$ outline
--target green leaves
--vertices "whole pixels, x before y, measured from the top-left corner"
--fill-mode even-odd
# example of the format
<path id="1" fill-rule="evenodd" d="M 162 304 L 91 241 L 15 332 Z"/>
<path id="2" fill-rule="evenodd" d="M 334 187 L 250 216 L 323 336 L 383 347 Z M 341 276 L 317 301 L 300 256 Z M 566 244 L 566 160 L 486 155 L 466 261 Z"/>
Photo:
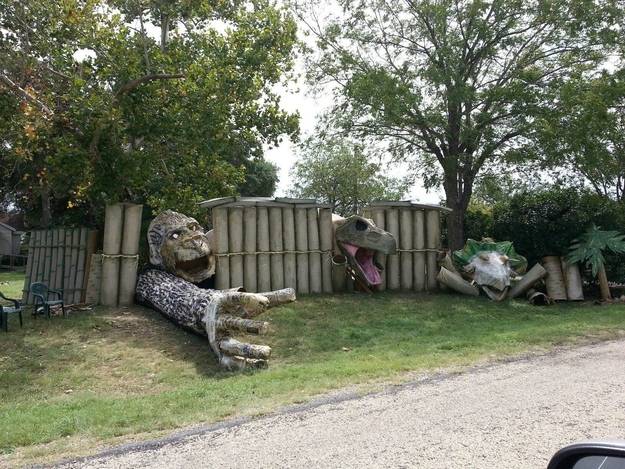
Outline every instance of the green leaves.
<path id="1" fill-rule="evenodd" d="M 590 228 L 571 244 L 570 251 L 566 258 L 568 263 L 584 263 L 591 267 L 593 276 L 596 276 L 598 272 L 605 263 L 603 251 L 608 250 L 616 254 L 621 254 L 625 253 L 625 236 L 616 231 L 604 231 L 594 225 Z"/>
<path id="2" fill-rule="evenodd" d="M 273 88 L 287 79 L 292 68 L 296 42 L 296 26 L 287 11 L 266 0 L 233 1 L 91 0 L 85 2 L 25 1 L 0 10 L 0 61 L 5 72 L 21 87 L 54 111 L 49 119 L 33 103 L 25 103 L 18 90 L 0 88 L 0 101 L 9 100 L 9 106 L 0 109 L 0 188 L 37 222 L 43 197 L 51 197 L 52 218 L 60 224 L 66 218 L 97 222 L 105 202 L 123 200 L 148 203 L 155 209 L 171 208 L 197 216 L 196 202 L 207 198 L 235 194 L 262 180 L 265 191 L 275 187 L 275 169 L 250 162 L 262 161 L 263 146 L 275 144 L 284 136 L 297 138 L 298 117 L 283 110 Z M 89 59 L 76 61 L 73 55 L 82 48 L 91 51 Z"/>
<path id="3" fill-rule="evenodd" d="M 361 144 L 357 144 L 345 139 L 335 138 L 323 138 L 319 136 L 310 138 L 304 142 L 300 156 L 292 171 L 294 181 L 292 195 L 305 198 L 316 198 L 331 205 L 336 213 L 347 216 L 356 213 L 372 200 L 398 200 L 404 196 L 408 188 L 407 179 L 389 177 L 387 169 L 378 158 L 377 164 L 375 156 Z"/>

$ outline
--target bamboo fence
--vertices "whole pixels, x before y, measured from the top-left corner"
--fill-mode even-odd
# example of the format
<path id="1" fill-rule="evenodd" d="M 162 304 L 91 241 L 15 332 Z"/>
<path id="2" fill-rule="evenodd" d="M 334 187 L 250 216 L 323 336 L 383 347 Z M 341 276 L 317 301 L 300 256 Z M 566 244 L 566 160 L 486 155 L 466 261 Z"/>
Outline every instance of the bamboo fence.
<path id="1" fill-rule="evenodd" d="M 382 283 L 377 287 L 377 291 L 390 290 L 434 291 L 438 289 L 437 277 L 440 269 L 438 265 L 438 255 L 441 250 L 441 214 L 450 213 L 450 209 L 436 205 L 419 204 L 408 201 L 377 201 L 364 208 L 363 215 L 373 221 L 375 225 L 389 232 L 395 236 L 397 243 L 397 254 L 385 256 L 378 254 L 375 260 L 385 268 L 382 274 Z"/>
<path id="2" fill-rule="evenodd" d="M 333 244 L 333 230 L 330 207 L 319 203 L 312 199 L 263 198 L 243 197 L 227 197 L 201 202 L 201 206 L 210 210 L 215 239 L 216 271 L 216 287 L 221 290 L 243 286 L 247 291 L 258 292 L 291 287 L 301 294 L 327 292 L 333 292 L 331 256 Z M 244 266 L 244 271 L 239 275 L 239 265 Z"/>
<path id="3" fill-rule="evenodd" d="M 47 230 L 34 230 L 30 232 L 30 238 L 22 299 L 25 304 L 32 304 L 33 298 L 30 289 L 32 283 L 41 282 L 54 289 L 62 289 L 66 304 L 75 304 L 84 302 L 85 296 L 85 277 L 87 261 L 95 250 L 95 240 L 98 232 L 84 228 L 58 228 Z"/>

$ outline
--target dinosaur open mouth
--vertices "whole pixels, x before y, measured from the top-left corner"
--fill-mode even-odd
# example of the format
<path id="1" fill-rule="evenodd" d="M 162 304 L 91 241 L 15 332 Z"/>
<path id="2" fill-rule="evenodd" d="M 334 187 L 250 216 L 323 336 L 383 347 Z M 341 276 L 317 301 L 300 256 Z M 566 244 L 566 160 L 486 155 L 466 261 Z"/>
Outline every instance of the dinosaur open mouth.
<path id="1" fill-rule="evenodd" d="M 209 260 L 207 255 L 191 260 L 183 261 L 176 261 L 176 269 L 181 270 L 190 274 L 194 274 L 199 273 L 207 269 Z"/>
<path id="2" fill-rule="evenodd" d="M 377 285 L 381 284 L 381 277 L 380 272 L 374 263 L 374 257 L 375 251 L 370 249 L 343 242 L 341 244 L 347 255 L 353 259 L 367 281 L 371 285 Z"/>

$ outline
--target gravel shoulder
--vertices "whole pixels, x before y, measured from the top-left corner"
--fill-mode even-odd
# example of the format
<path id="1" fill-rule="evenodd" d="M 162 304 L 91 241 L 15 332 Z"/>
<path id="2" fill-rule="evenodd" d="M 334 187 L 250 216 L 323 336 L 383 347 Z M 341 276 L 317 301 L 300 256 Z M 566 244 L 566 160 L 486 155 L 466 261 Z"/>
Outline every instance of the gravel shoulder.
<path id="1" fill-rule="evenodd" d="M 576 441 L 590 439 L 625 439 L 625 340 L 617 340 L 491 365 L 473 368 L 461 373 L 449 373 L 426 377 L 412 383 L 389 388 L 382 392 L 360 397 L 347 393 L 259 419 L 235 421 L 175 435 L 168 439 L 115 449 L 92 458 L 66 462 L 58 467 L 104 468 L 271 467 L 384 467 L 455 468 L 544 468 L 552 454 L 561 447 Z"/>

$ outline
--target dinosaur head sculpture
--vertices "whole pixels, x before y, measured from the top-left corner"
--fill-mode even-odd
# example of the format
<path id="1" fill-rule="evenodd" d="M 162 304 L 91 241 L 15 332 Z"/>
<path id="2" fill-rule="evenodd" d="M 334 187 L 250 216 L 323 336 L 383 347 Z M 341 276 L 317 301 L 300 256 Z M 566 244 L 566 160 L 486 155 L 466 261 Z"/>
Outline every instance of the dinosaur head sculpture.
<path id="1" fill-rule="evenodd" d="M 150 224 L 148 231 L 148 239 L 151 263 L 156 266 L 161 267 L 165 270 L 192 283 L 199 283 L 215 274 L 215 258 L 211 249 L 212 232 L 206 233 L 195 219 L 174 211 L 168 210 L 158 215 Z"/>
<path id="2" fill-rule="evenodd" d="M 396 250 L 396 241 L 392 234 L 377 227 L 372 220 L 356 215 L 345 218 L 334 215 L 333 220 L 335 235 L 335 241 L 340 251 L 345 257 L 358 276 L 369 285 L 377 285 L 381 283 L 380 271 L 384 268 L 374 261 L 374 256 L 377 251 L 383 254 L 393 254 Z"/>
<path id="3" fill-rule="evenodd" d="M 527 267 L 527 262 L 525 258 L 517 254 L 512 243 L 508 241 L 496 242 L 488 237 L 479 241 L 468 239 L 463 249 L 453 253 L 453 260 L 463 273 L 466 278 L 473 281 L 483 289 L 489 297 L 497 300 L 502 299 L 510 286 L 510 279 L 524 273 Z"/>

